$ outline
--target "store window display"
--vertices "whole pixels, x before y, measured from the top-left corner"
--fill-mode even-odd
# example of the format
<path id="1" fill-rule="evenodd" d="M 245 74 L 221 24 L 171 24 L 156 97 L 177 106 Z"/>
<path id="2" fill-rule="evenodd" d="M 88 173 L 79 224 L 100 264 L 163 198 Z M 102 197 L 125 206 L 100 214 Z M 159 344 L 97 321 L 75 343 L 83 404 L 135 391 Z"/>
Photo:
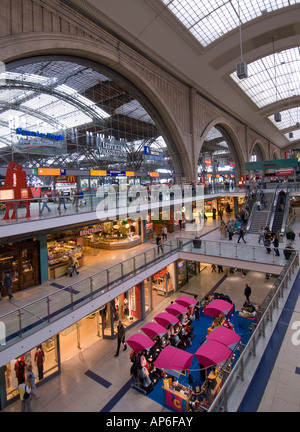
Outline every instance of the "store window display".
<path id="1" fill-rule="evenodd" d="M 6 396 L 7 401 L 13 400 L 15 397 L 19 397 L 18 387 L 22 379 L 26 379 L 28 366 L 32 365 L 32 371 L 35 377 L 39 377 L 39 372 L 37 363 L 35 360 L 35 355 L 37 351 L 36 347 L 12 360 L 3 367 L 4 369 Z M 41 380 L 47 378 L 58 371 L 58 361 L 56 337 L 53 337 L 41 344 L 41 350 L 44 354 L 42 366 L 40 366 Z"/>
<path id="2" fill-rule="evenodd" d="M 71 238 L 65 238 L 52 241 L 49 241 L 47 245 L 48 251 L 49 278 L 59 277 L 67 274 L 68 264 L 70 257 L 74 257 L 78 262 L 78 267 L 81 267 L 83 264 L 83 250 L 81 244 L 77 244 L 77 239 Z"/>
<path id="3" fill-rule="evenodd" d="M 19 290 L 33 286 L 38 284 L 40 281 L 39 250 L 39 241 L 29 241 L 25 242 L 9 243 L 0 247 L 0 272 L 2 276 L 9 272 L 12 276 L 13 280 L 12 291 L 13 293 Z M 2 295 L 6 295 L 6 292 L 2 283 Z"/>

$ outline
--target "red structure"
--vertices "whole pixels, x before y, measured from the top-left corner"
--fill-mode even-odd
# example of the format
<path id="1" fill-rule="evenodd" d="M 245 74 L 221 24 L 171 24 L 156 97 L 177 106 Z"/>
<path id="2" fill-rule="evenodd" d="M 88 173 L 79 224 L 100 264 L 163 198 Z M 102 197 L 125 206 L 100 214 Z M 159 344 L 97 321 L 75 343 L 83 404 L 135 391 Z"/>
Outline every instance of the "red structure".
<path id="1" fill-rule="evenodd" d="M 16 217 L 17 208 L 19 208 L 21 202 L 26 209 L 26 217 L 30 217 L 30 201 L 33 197 L 30 187 L 27 187 L 26 174 L 21 165 L 16 165 L 13 161 L 9 163 L 6 173 L 4 185 L 0 190 L 0 201 L 5 202 L 5 214 L 3 219 L 9 219 L 9 213 L 12 208 L 13 211 L 10 219 L 15 219 Z"/>

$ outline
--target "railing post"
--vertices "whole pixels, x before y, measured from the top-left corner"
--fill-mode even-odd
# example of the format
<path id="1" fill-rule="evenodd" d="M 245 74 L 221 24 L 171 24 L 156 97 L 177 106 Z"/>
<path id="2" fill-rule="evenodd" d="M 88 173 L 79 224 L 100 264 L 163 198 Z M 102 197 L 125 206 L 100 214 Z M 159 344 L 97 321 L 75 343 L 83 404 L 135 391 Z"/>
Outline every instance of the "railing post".
<path id="1" fill-rule="evenodd" d="M 19 337 L 22 338 L 22 324 L 21 317 L 22 313 L 20 309 L 18 313 L 19 323 Z"/>
<path id="2" fill-rule="evenodd" d="M 124 278 L 124 265 L 122 261 L 121 263 L 121 273 L 122 281 Z"/>
<path id="3" fill-rule="evenodd" d="M 136 273 L 136 259 L 137 258 L 133 257 L 133 262 L 134 276 Z"/>
<path id="4" fill-rule="evenodd" d="M 71 309 L 73 309 L 73 288 L 74 287 L 70 286 L 71 301 Z"/>
<path id="5" fill-rule="evenodd" d="M 48 317 L 47 319 L 49 324 L 50 322 L 50 299 L 48 296 L 46 301 L 47 303 L 47 313 Z"/>
<path id="6" fill-rule="evenodd" d="M 253 245 L 253 261 L 255 262 L 256 261 L 255 256 L 255 248 Z"/>
<path id="7" fill-rule="evenodd" d="M 91 298 L 93 298 L 93 279 L 94 278 L 90 277 L 90 290 Z"/>
<path id="8" fill-rule="evenodd" d="M 106 270 L 107 276 L 107 283 L 108 289 L 110 289 L 109 284 L 110 284 L 109 279 L 109 270 L 108 269 Z"/>

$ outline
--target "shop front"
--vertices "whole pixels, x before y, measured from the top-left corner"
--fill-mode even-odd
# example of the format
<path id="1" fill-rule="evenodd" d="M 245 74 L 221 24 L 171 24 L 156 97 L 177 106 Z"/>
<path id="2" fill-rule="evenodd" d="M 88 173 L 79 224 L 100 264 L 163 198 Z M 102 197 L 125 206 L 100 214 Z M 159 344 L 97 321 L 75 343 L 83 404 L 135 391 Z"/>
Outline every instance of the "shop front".
<path id="1" fill-rule="evenodd" d="M 149 312 L 159 304 L 164 298 L 168 296 L 172 293 L 176 291 L 176 282 L 175 269 L 174 262 L 165 268 L 160 271 L 152 276 L 146 279 L 144 282 L 145 302 L 144 301 L 145 315 Z"/>
<path id="2" fill-rule="evenodd" d="M 80 230 L 79 236 L 84 238 L 85 246 L 96 248 L 111 250 L 118 250 L 131 248 L 141 243 L 141 238 L 142 234 L 141 229 L 141 221 L 132 221 L 130 218 L 125 220 L 117 220 L 104 222 L 96 226 L 89 228 Z"/>
<path id="3" fill-rule="evenodd" d="M 13 279 L 12 293 L 36 285 L 40 283 L 40 273 L 39 250 L 39 241 L 32 239 L 32 240 L 3 244 L 0 248 L 0 277 L 2 282 L 6 274 L 8 271 Z M 2 283 L 2 296 L 6 295 L 5 289 Z"/>
<path id="4" fill-rule="evenodd" d="M 35 383 L 37 387 L 51 378 L 60 372 L 60 364 L 59 355 L 58 338 L 54 336 L 25 353 L 20 354 L 18 357 L 13 359 L 0 369 L 0 383 L 1 399 L 3 406 L 19 398 L 18 386 L 23 378 L 27 379 L 28 366 L 31 365 L 33 373 L 36 376 Z"/>
<path id="5" fill-rule="evenodd" d="M 141 243 L 143 236 L 142 234 L 141 221 L 133 221 L 127 218 L 126 220 L 108 221 L 58 233 L 49 235 L 47 237 L 48 271 L 48 278 L 51 279 L 62 276 L 67 274 L 68 264 L 70 256 L 74 256 L 78 260 L 79 268 L 82 267 L 88 256 L 95 255 L 102 249 L 111 250 L 117 250 L 130 248 Z"/>

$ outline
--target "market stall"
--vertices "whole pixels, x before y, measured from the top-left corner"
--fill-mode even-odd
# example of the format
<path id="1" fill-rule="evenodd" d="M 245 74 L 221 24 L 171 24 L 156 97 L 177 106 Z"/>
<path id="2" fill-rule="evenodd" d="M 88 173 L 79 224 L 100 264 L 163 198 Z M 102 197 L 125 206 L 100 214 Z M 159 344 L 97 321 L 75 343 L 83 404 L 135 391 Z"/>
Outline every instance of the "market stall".
<path id="1" fill-rule="evenodd" d="M 167 345 L 162 351 L 154 363 L 155 367 L 166 370 L 164 371 L 172 376 L 163 379 L 163 388 L 162 386 L 163 395 L 162 402 L 164 406 L 172 411 L 183 412 L 189 411 L 189 405 L 192 394 L 192 390 L 187 386 L 185 386 L 174 379 L 174 375 L 177 375 L 181 373 L 187 373 L 190 369 L 193 359 L 193 354 L 181 350 Z"/>
<path id="2" fill-rule="evenodd" d="M 238 325 L 243 328 L 249 328 L 253 323 L 257 323 L 259 318 L 260 305 L 253 305 L 252 303 L 244 304 L 239 313 L 238 320 Z"/>
<path id="3" fill-rule="evenodd" d="M 175 300 L 175 303 L 179 304 L 187 308 L 187 307 L 195 305 L 198 302 L 195 299 L 187 296 L 183 296 Z"/>

